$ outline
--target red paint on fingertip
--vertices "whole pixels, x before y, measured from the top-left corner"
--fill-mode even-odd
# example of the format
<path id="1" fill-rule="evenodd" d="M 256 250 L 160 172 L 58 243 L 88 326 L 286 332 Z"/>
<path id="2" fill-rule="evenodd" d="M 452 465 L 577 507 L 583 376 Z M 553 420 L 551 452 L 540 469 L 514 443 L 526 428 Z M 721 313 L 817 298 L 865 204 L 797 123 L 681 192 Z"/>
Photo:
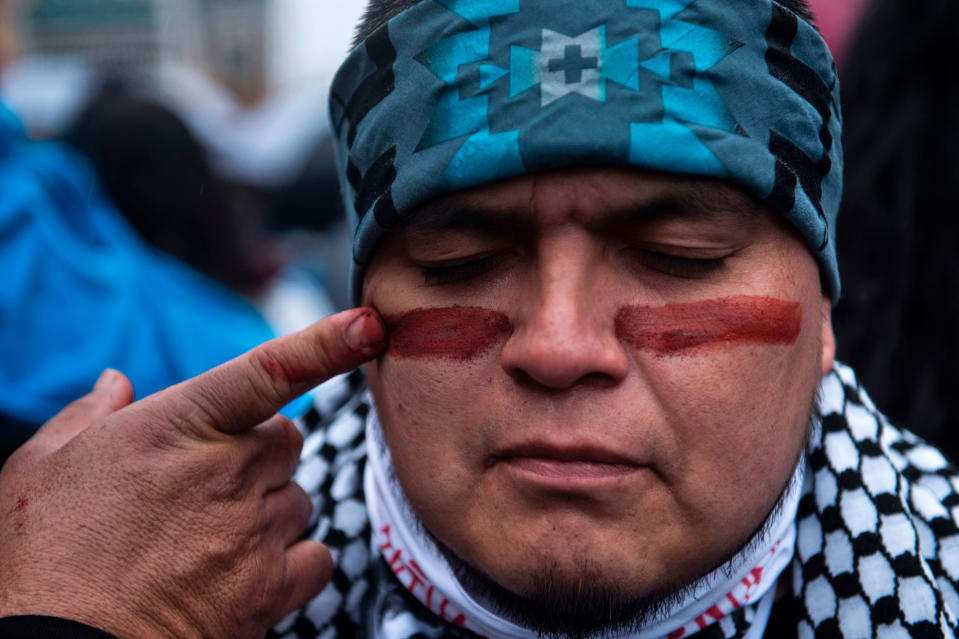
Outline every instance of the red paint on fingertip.
<path id="1" fill-rule="evenodd" d="M 621 308 L 615 319 L 616 332 L 619 338 L 638 349 L 651 351 L 659 355 L 672 355 L 687 352 L 704 346 L 737 342 L 768 344 L 792 344 L 797 340 L 801 329 L 802 313 L 801 304 L 768 297 L 739 296 L 684 304 L 674 304 L 657 307 L 647 306 L 632 306 Z"/>
<path id="2" fill-rule="evenodd" d="M 390 337 L 389 355 L 406 358 L 468 360 L 481 355 L 509 336 L 512 331 L 512 323 L 504 313 L 476 307 L 455 307 L 415 309 L 405 313 L 385 318 Z"/>
<path id="3" fill-rule="evenodd" d="M 365 309 L 352 320 L 348 329 L 348 340 L 353 350 L 360 354 L 373 355 L 380 351 L 385 341 L 385 329 L 376 312 L 370 309 Z"/>

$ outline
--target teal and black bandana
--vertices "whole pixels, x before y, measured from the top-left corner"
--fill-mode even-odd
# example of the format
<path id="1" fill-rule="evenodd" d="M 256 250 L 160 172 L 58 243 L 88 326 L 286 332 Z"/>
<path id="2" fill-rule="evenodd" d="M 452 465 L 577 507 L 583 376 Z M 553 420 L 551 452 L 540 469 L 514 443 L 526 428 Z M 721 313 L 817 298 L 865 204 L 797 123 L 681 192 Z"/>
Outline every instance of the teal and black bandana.
<path id="1" fill-rule="evenodd" d="M 651 170 L 729 179 L 792 221 L 817 257 L 834 301 L 840 292 L 834 229 L 842 188 L 841 122 L 838 81 L 831 55 L 819 32 L 794 13 L 769 0 L 423 0 L 376 31 L 350 55 L 335 78 L 331 98 L 331 114 L 346 208 L 355 218 L 353 293 L 358 297 L 365 267 L 379 239 L 413 209 L 439 194 L 524 174 L 576 165 L 625 165 Z"/>

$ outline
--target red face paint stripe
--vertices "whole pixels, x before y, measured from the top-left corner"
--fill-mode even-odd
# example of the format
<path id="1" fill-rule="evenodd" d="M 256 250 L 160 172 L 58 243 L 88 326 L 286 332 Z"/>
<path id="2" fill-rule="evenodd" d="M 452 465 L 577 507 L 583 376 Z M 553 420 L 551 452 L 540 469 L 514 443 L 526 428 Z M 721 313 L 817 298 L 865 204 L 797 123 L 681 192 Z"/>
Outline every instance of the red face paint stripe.
<path id="1" fill-rule="evenodd" d="M 641 306 L 624 307 L 617 314 L 615 324 L 618 337 L 635 348 L 666 355 L 685 351 L 709 344 L 736 342 L 747 342 L 769 344 L 792 344 L 797 340 L 801 329 L 802 311 L 800 304 L 766 297 L 739 296 L 693 303 L 668 305 L 659 307 Z"/>
<path id="2" fill-rule="evenodd" d="M 398 357 L 467 360 L 482 354 L 512 333 L 512 325 L 506 314 L 477 307 L 458 307 L 417 309 L 401 314 L 384 318 L 391 338 L 388 354 Z"/>

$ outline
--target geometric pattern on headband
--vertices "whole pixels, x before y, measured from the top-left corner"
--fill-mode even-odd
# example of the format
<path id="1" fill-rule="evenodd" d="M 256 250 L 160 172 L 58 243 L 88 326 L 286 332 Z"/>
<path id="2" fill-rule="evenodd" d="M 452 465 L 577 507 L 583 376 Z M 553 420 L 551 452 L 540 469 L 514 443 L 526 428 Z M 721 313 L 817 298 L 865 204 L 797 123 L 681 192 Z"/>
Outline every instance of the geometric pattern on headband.
<path id="1" fill-rule="evenodd" d="M 605 23 L 580 34 L 566 34 L 546 28 L 541 30 L 541 44 L 534 48 L 512 45 L 505 59 L 490 59 L 494 30 L 510 26 L 494 19 L 520 12 L 519 1 L 463 3 L 456 0 L 436 0 L 474 27 L 439 40 L 415 58 L 446 84 L 457 90 L 444 93 L 416 149 L 420 151 L 462 137 L 467 138 L 437 186 L 452 191 L 469 177 L 459 173 L 465 164 L 473 174 L 478 160 L 488 161 L 492 171 L 516 174 L 525 171 L 520 130 L 560 98 L 575 94 L 606 105 L 608 82 L 628 91 L 649 93 L 641 111 L 629 110 L 630 102 L 622 103 L 622 138 L 631 141 L 628 151 L 632 163 L 655 163 L 688 166 L 690 172 L 726 173 L 720 162 L 689 127 L 693 125 L 735 133 L 743 132 L 705 73 L 741 45 L 724 34 L 683 19 L 682 11 L 699 0 L 676 0 L 665 10 L 652 0 L 626 0 L 621 11 L 645 14 L 627 18 L 631 22 L 647 22 L 658 39 L 631 37 L 617 43 L 609 42 Z M 393 147 L 358 182 L 357 212 L 363 215 L 384 184 L 395 176 Z M 374 42 L 377 58 L 386 64 L 396 59 L 388 36 Z M 494 90 L 501 82 L 509 89 L 497 92 L 502 103 L 494 111 L 488 106 Z M 394 219 L 388 206 L 379 207 L 381 225 L 390 226 Z M 385 68 L 373 78 L 382 89 Z M 674 138 L 682 137 L 686 142 L 679 153 Z M 366 99 L 365 107 L 376 106 Z"/>
<path id="2" fill-rule="evenodd" d="M 624 108 L 622 115 L 623 137 L 640 138 L 646 122 L 660 126 L 672 120 L 698 151 L 698 160 L 718 165 L 712 170 L 722 171 L 713 153 L 697 140 L 688 123 L 735 133 L 739 126 L 705 73 L 741 45 L 718 31 L 683 20 L 683 3 L 676 2 L 666 12 L 647 0 L 628 0 L 622 11 L 652 14 L 625 18 L 631 22 L 660 23 L 649 30 L 659 37 L 641 40 L 634 36 L 614 44 L 608 40 L 606 23 L 577 34 L 566 34 L 547 28 L 541 29 L 541 45 L 534 48 L 512 45 L 505 60 L 489 59 L 495 27 L 492 18 L 519 12 L 519 1 L 490 4 L 488 13 L 477 11 L 477 6 L 439 0 L 443 4 L 476 26 L 475 30 L 458 33 L 431 46 L 417 58 L 445 83 L 458 86 L 460 91 L 444 94 L 445 103 L 436 110 L 419 146 L 425 148 L 466 135 L 479 139 L 499 137 L 504 146 L 514 147 L 505 153 L 521 164 L 520 129 L 542 109 L 573 93 L 602 104 L 607 102 L 607 83 L 614 83 L 631 93 L 650 92 L 660 108 L 648 108 L 641 115 Z M 499 83 L 508 84 L 508 93 L 500 91 L 500 99 L 511 103 L 496 111 L 490 111 L 491 89 Z M 641 70 L 646 71 L 650 86 L 640 87 Z M 464 154 L 474 146 L 467 139 Z"/>
<path id="3" fill-rule="evenodd" d="M 842 189 L 841 125 L 835 68 L 821 36 L 792 12 L 769 0 L 756 0 L 731 7 L 723 0 L 583 0 L 560 7 L 542 0 L 423 0 L 378 29 L 348 57 L 333 84 L 331 110 L 345 203 L 358 222 L 354 240 L 354 293 L 358 292 L 362 271 L 380 237 L 418 204 L 438 194 L 543 170 L 583 164 L 613 164 L 732 180 L 795 223 L 819 259 L 834 299 L 840 286 L 831 232 Z"/>

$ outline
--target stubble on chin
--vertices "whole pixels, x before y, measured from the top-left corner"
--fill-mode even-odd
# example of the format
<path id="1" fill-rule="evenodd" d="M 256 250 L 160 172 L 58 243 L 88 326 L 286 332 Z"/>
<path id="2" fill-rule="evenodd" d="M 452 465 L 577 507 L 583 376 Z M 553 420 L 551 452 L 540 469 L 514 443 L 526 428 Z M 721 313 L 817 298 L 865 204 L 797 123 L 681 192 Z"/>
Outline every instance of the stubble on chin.
<path id="1" fill-rule="evenodd" d="M 606 639 L 640 631 L 651 623 L 663 618 L 669 609 L 699 589 L 702 579 L 716 571 L 721 571 L 728 577 L 742 566 L 737 560 L 751 553 L 756 546 L 766 543 L 773 524 L 791 494 L 803 488 L 794 481 L 794 472 L 790 474 L 774 505 L 760 524 L 719 562 L 706 565 L 694 573 L 679 575 L 673 580 L 642 596 L 635 596 L 621 583 L 613 583 L 595 562 L 585 555 L 563 569 L 556 560 L 547 560 L 540 569 L 532 572 L 526 580 L 527 586 L 518 592 L 505 588 L 482 571 L 466 562 L 438 539 L 416 518 L 419 530 L 437 545 L 464 589 L 475 599 L 493 612 L 548 639 Z M 817 397 L 813 397 L 811 414 L 803 448 L 798 451 L 791 469 L 804 462 L 804 452 L 814 436 L 819 419 Z"/>
<path id="2" fill-rule="evenodd" d="M 651 621 L 662 615 L 672 604 L 686 595 L 694 579 L 682 580 L 642 597 L 631 597 L 622 592 L 622 585 L 610 583 L 607 575 L 589 558 L 583 558 L 572 568 L 562 568 L 555 562 L 543 566 L 526 579 L 528 585 L 521 594 L 506 589 L 481 571 L 469 565 L 440 543 L 440 547 L 458 579 L 466 591 L 493 612 L 548 639 L 602 639 L 640 630 Z"/>
<path id="3" fill-rule="evenodd" d="M 801 490 L 790 475 L 773 508 L 758 527 L 719 562 L 704 565 L 696 572 L 676 576 L 672 581 L 660 585 L 653 591 L 637 596 L 629 591 L 629 585 L 612 581 L 596 562 L 587 556 L 581 557 L 570 566 L 561 567 L 556 560 L 548 561 L 528 575 L 525 588 L 518 592 L 505 588 L 479 569 L 467 563 L 420 524 L 420 528 L 440 549 L 460 583 L 471 596 L 491 611 L 516 624 L 535 631 L 546 639 L 606 639 L 640 631 L 651 623 L 663 619 L 671 607 L 691 595 L 699 594 L 702 579 L 716 571 L 721 571 L 728 577 L 743 566 L 737 560 L 766 542 L 773 523 L 792 490 Z"/>
<path id="4" fill-rule="evenodd" d="M 634 596 L 620 583 L 611 583 L 608 575 L 588 556 L 581 557 L 571 568 L 549 560 L 528 576 L 525 588 L 518 592 L 505 588 L 481 570 L 467 563 L 427 529 L 407 501 L 395 472 L 390 468 L 391 484 L 417 530 L 440 549 L 457 578 L 468 593 L 491 611 L 514 623 L 537 632 L 546 639 L 607 639 L 638 631 L 662 617 L 675 604 L 693 593 L 704 577 L 718 570 L 730 574 L 737 569 L 736 559 L 757 545 L 765 543 L 772 524 L 791 492 L 803 488 L 794 484 L 792 472 L 769 513 L 744 541 L 728 553 L 721 561 L 704 566 L 694 574 L 682 575 L 642 596 Z M 812 393 L 809 426 L 791 468 L 804 461 L 804 453 L 812 443 L 819 424 L 818 383 Z M 377 432 L 372 443 L 385 453 L 388 449 L 382 432 Z"/>

